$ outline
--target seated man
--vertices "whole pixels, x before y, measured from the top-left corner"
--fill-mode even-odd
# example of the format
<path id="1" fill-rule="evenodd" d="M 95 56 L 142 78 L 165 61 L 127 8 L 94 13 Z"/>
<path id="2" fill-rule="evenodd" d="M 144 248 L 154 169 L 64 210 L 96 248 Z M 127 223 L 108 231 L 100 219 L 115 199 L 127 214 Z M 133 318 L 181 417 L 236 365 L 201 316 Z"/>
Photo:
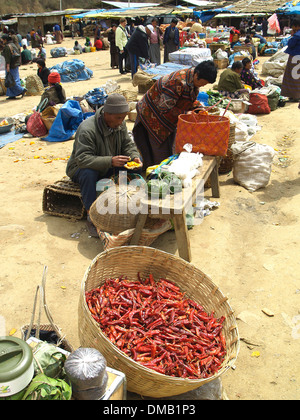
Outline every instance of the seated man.
<path id="1" fill-rule="evenodd" d="M 221 73 L 217 89 L 222 95 L 227 96 L 231 98 L 236 99 L 240 98 L 241 94 L 247 92 L 243 85 L 241 81 L 240 75 L 243 69 L 243 65 L 241 61 L 237 61 L 232 64 L 231 68 L 228 68 Z"/>
<path id="2" fill-rule="evenodd" d="M 76 133 L 73 150 L 67 165 L 66 173 L 73 181 L 80 184 L 82 199 L 88 215 L 87 226 L 91 236 L 98 236 L 96 230 L 89 217 L 89 210 L 92 204 L 96 199 L 96 184 L 98 180 L 111 177 L 116 169 L 117 172 L 131 159 L 136 162 L 141 164 L 138 151 L 134 143 L 128 135 L 126 124 L 124 120 L 130 110 L 125 97 L 117 93 L 109 95 L 103 107 L 99 108 L 94 115 L 81 123 Z"/>
<path id="3" fill-rule="evenodd" d="M 23 47 L 23 51 L 21 52 L 21 56 L 22 64 L 27 64 L 32 62 L 32 57 L 31 52 L 24 43 Z"/>

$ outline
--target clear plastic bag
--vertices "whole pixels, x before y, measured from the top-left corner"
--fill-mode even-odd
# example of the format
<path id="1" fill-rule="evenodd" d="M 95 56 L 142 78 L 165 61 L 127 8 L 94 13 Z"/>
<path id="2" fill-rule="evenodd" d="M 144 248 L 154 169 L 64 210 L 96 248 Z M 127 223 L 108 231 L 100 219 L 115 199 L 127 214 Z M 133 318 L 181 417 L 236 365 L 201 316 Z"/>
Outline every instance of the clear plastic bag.
<path id="1" fill-rule="evenodd" d="M 105 392 L 108 378 L 106 371 L 106 360 L 99 351 L 93 348 L 80 348 L 70 354 L 64 365 L 66 373 L 72 385 L 72 394 L 75 399 L 82 400 L 96 400 L 101 398 Z"/>

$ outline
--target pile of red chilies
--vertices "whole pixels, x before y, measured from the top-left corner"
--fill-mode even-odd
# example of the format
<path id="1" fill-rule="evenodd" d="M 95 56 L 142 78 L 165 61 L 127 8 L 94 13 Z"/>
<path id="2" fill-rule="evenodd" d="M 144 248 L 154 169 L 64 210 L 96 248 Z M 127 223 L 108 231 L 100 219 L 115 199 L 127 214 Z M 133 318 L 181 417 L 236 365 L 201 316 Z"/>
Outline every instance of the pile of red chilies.
<path id="1" fill-rule="evenodd" d="M 129 281 L 125 278 L 109 279 L 100 287 L 86 293 L 86 302 L 93 317 L 100 325 L 101 329 L 113 344 L 134 360 L 144 366 L 165 375 L 193 379 L 206 378 L 216 373 L 219 369 L 226 353 L 226 343 L 222 332 L 224 317 L 216 319 L 213 314 L 209 315 L 204 311 L 203 307 L 190 299 L 187 299 L 177 286 L 168 280 L 162 279 L 156 282 L 151 274 L 143 281 L 138 274 L 138 281 Z"/>

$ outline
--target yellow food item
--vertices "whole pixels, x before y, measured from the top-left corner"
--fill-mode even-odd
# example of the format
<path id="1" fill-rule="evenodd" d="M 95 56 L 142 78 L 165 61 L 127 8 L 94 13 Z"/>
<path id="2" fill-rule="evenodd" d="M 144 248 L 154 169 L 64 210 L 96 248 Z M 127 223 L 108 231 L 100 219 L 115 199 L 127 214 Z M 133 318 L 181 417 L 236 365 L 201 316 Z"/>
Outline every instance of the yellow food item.
<path id="1" fill-rule="evenodd" d="M 140 164 L 134 161 L 130 161 L 126 163 L 125 167 L 129 168 L 138 167 L 140 166 Z"/>
<path id="2" fill-rule="evenodd" d="M 7 120 L 3 120 L 0 124 L 0 126 L 4 126 L 8 125 L 8 124 Z"/>

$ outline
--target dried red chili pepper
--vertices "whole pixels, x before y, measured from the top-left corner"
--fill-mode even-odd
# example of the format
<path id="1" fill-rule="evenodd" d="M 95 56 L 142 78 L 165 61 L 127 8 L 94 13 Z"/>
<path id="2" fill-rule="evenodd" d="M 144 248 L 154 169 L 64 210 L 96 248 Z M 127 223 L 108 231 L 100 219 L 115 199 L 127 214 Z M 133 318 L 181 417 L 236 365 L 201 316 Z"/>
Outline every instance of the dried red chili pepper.
<path id="1" fill-rule="evenodd" d="M 166 279 L 161 279 L 156 282 L 151 274 L 144 281 L 138 272 L 138 281 L 129 281 L 123 276 L 116 279 L 109 279 L 100 287 L 86 293 L 86 301 L 92 316 L 99 324 L 102 330 L 112 342 L 122 351 L 134 360 L 146 367 L 166 375 L 196 379 L 209 377 L 217 372 L 222 364 L 226 353 L 226 341 L 222 333 L 224 318 L 216 319 L 213 313 L 209 315 L 202 306 L 190 299 L 186 298 L 177 285 Z"/>

